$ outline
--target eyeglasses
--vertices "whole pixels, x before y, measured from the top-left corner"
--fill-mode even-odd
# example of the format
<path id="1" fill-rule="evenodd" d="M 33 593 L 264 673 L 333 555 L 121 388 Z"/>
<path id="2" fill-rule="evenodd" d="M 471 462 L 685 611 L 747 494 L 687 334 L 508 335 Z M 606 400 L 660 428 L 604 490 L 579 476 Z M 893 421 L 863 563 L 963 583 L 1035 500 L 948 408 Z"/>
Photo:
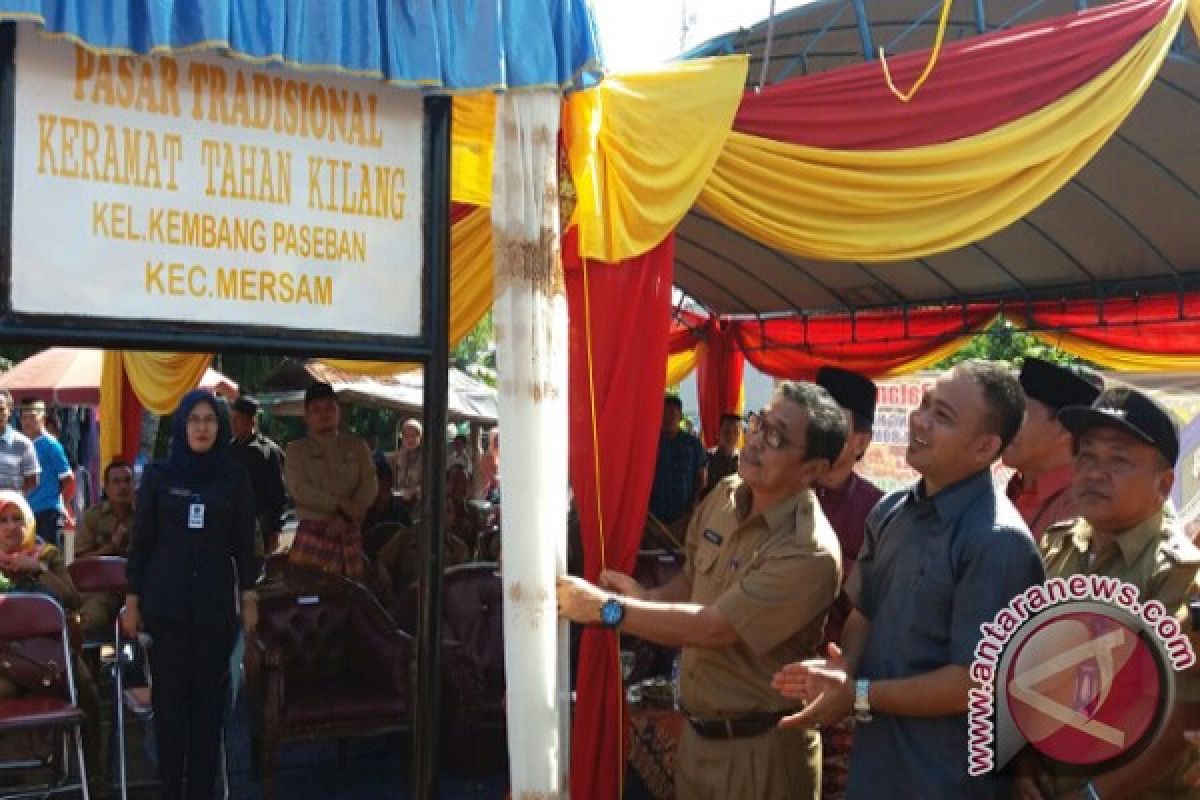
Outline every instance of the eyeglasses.
<path id="1" fill-rule="evenodd" d="M 214 415 L 199 416 L 189 415 L 186 419 L 186 425 L 193 427 L 214 427 L 218 426 L 218 418 Z"/>
<path id="2" fill-rule="evenodd" d="M 747 431 L 751 434 L 762 433 L 764 441 L 769 448 L 777 450 L 787 447 L 790 443 L 782 430 L 778 427 L 767 422 L 764 411 L 748 413 L 746 419 Z"/>

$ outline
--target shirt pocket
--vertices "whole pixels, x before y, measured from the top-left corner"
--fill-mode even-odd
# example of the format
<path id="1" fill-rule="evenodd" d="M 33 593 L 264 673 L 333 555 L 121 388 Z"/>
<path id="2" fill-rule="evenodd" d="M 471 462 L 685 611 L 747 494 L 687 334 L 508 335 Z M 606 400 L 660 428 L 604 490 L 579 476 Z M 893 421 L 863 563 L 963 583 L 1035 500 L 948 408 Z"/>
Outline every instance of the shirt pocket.
<path id="1" fill-rule="evenodd" d="M 953 604 L 955 586 L 951 575 L 927 563 L 922 567 L 920 576 L 913 589 L 913 631 L 926 639 L 939 642 L 949 642 L 952 636 Z"/>
<path id="2" fill-rule="evenodd" d="M 697 549 L 695 557 L 695 570 L 697 574 L 702 574 L 708 576 L 713 576 L 714 569 L 719 560 L 721 551 L 719 547 L 704 541 Z"/>

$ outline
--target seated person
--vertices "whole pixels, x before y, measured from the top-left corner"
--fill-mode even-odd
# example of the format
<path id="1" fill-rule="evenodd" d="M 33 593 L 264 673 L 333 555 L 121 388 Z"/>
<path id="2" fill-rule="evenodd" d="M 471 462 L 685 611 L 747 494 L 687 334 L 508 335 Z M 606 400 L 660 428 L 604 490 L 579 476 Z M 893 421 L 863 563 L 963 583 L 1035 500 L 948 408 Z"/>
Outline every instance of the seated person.
<path id="1" fill-rule="evenodd" d="M 444 514 L 444 540 L 443 567 L 448 567 L 471 560 L 471 550 L 462 535 L 472 523 L 466 508 L 466 501 L 469 494 L 470 482 L 465 469 L 456 464 L 448 470 L 447 475 Z M 425 526 L 419 522 L 415 527 L 405 529 L 397 525 L 392 529 L 390 538 L 378 552 L 378 560 L 387 570 L 395 590 L 401 592 L 416 582 L 419 575 L 421 545 L 425 537 Z"/>
<path id="2" fill-rule="evenodd" d="M 39 542 L 35 534 L 36 524 L 34 514 L 23 496 L 12 490 L 0 490 L 0 572 L 11 591 L 39 593 L 53 597 L 62 605 L 70 623 L 71 616 L 79 607 L 80 597 L 68 573 L 61 553 L 56 546 Z M 103 792 L 105 782 L 101 777 L 99 696 L 94 682 L 78 652 L 72 652 L 73 667 L 79 705 L 85 713 L 83 732 L 85 757 L 92 794 Z M 0 665 L 0 699 L 15 697 L 29 690 L 10 679 Z"/>
<path id="3" fill-rule="evenodd" d="M 376 558 L 381 547 L 386 544 L 396 526 L 407 527 L 413 523 L 407 505 L 393 490 L 393 470 L 386 457 L 377 454 L 374 458 L 377 480 L 377 489 L 376 496 L 367 510 L 363 523 L 363 541 L 364 551 L 370 559 Z"/>
<path id="4" fill-rule="evenodd" d="M 103 501 L 83 513 L 76 537 L 75 558 L 102 556 L 128 556 L 129 536 L 133 523 L 133 472 L 130 464 L 118 459 L 108 464 L 103 473 Z M 121 594 L 103 593 L 84 593 L 80 610 L 81 626 L 86 633 L 110 634 L 123 600 Z"/>

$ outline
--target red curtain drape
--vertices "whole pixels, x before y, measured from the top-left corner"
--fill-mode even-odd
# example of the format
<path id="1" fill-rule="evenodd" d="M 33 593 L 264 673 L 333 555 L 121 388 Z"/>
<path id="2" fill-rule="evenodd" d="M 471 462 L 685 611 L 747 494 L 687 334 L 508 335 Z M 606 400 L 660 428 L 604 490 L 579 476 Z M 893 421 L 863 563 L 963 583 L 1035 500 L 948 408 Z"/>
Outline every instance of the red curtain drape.
<path id="1" fill-rule="evenodd" d="M 123 368 L 121 374 L 121 457 L 130 464 L 134 463 L 140 448 L 144 410 Z"/>
<path id="2" fill-rule="evenodd" d="M 1194 355 L 1200 353 L 1200 293 L 1116 297 L 1100 302 L 1094 299 L 1036 302 L 1032 304 L 1032 314 L 1025 314 L 1025 307 L 1019 307 L 1014 315 L 1025 318 L 1029 327 L 1049 331 L 1059 330 L 1096 343 L 1133 352 L 1167 355 Z"/>
<path id="3" fill-rule="evenodd" d="M 742 385 L 745 358 L 736 340 L 738 324 L 723 320 L 712 320 L 705 328 L 705 350 L 697 365 L 697 382 L 702 434 L 704 445 L 709 448 L 716 446 L 720 418 L 723 413 L 736 412 Z"/>
<path id="4" fill-rule="evenodd" d="M 785 142 L 836 149 L 898 149 L 954 140 L 988 131 L 1056 101 L 1110 67 L 1166 14 L 1173 0 L 1131 0 L 946 44 L 931 76 L 909 103 L 898 102 L 887 87 L 877 60 L 776 84 L 745 94 L 734 123 L 734 130 Z M 927 50 L 889 57 L 888 65 L 897 87 L 911 87 L 928 62 Z"/>
<path id="5" fill-rule="evenodd" d="M 998 303 L 982 303 L 966 306 L 930 308 L 908 311 L 875 311 L 804 318 L 784 318 L 765 320 L 726 320 L 719 323 L 694 315 L 674 324 L 670 337 L 672 353 L 686 350 L 702 339 L 711 349 L 724 350 L 727 360 L 729 351 L 739 351 L 759 370 L 774 377 L 811 380 L 822 365 L 833 364 L 871 376 L 878 376 L 894 370 L 961 336 L 976 333 L 989 323 L 1002 308 Z"/>
<path id="6" fill-rule="evenodd" d="M 664 388 L 674 258 L 673 235 L 643 256 L 615 265 L 589 261 L 586 268 L 590 321 L 590 373 L 583 267 L 579 262 L 573 232 L 568 232 L 563 245 L 570 326 L 570 476 L 581 529 L 584 557 L 584 577 L 594 582 L 604 567 L 631 573 L 636 560 L 652 484 Z M 576 684 L 577 695 L 571 749 L 571 796 L 580 799 L 610 800 L 617 797 L 625 763 L 623 693 L 615 633 L 589 628 L 583 634 Z M 599 479 L 594 444 L 600 444 Z"/>

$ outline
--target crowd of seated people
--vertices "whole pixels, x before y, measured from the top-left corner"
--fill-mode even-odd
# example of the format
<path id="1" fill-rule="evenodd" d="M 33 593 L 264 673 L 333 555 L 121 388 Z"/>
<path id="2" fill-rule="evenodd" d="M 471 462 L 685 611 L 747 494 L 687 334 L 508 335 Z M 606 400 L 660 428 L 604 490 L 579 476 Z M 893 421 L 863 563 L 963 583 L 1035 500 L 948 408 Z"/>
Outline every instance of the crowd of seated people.
<path id="1" fill-rule="evenodd" d="M 303 583 L 304 569 L 326 572 L 365 584 L 387 609 L 395 608 L 391 598 L 412 594 L 418 577 L 426 528 L 416 516 L 420 497 L 420 426 L 411 421 L 404 426 L 399 457 L 370 456 L 364 441 L 343 431 L 337 403 L 326 385 L 319 384 L 306 395 L 307 436 L 289 445 L 285 458 L 276 460 L 289 497 L 297 508 L 302 528 L 288 552 L 275 553 L 277 569 Z M 36 537 L 33 514 L 18 492 L 0 492 L 0 590 L 35 591 L 55 596 L 79 631 L 78 639 L 110 637 L 127 598 L 115 593 L 79 593 L 67 571 L 61 549 Z M 493 434 L 488 448 L 474 463 L 462 457 L 462 441 L 451 447 L 457 457 L 447 464 L 443 507 L 443 567 L 448 568 L 471 561 L 494 561 L 499 559 L 498 512 L 499 463 L 498 436 Z M 135 475 L 130 463 L 117 459 L 104 467 L 101 498 L 81 515 L 74 542 L 74 558 L 129 557 L 135 529 Z M 100 704 L 93 673 L 80 656 L 75 671 L 81 706 L 86 713 L 85 754 L 93 796 L 105 796 L 108 787 L 100 754 Z M 0 670 L 0 699 L 21 694 L 22 688 L 6 680 Z M 258 408 L 245 403 L 243 413 L 256 417 Z"/>

